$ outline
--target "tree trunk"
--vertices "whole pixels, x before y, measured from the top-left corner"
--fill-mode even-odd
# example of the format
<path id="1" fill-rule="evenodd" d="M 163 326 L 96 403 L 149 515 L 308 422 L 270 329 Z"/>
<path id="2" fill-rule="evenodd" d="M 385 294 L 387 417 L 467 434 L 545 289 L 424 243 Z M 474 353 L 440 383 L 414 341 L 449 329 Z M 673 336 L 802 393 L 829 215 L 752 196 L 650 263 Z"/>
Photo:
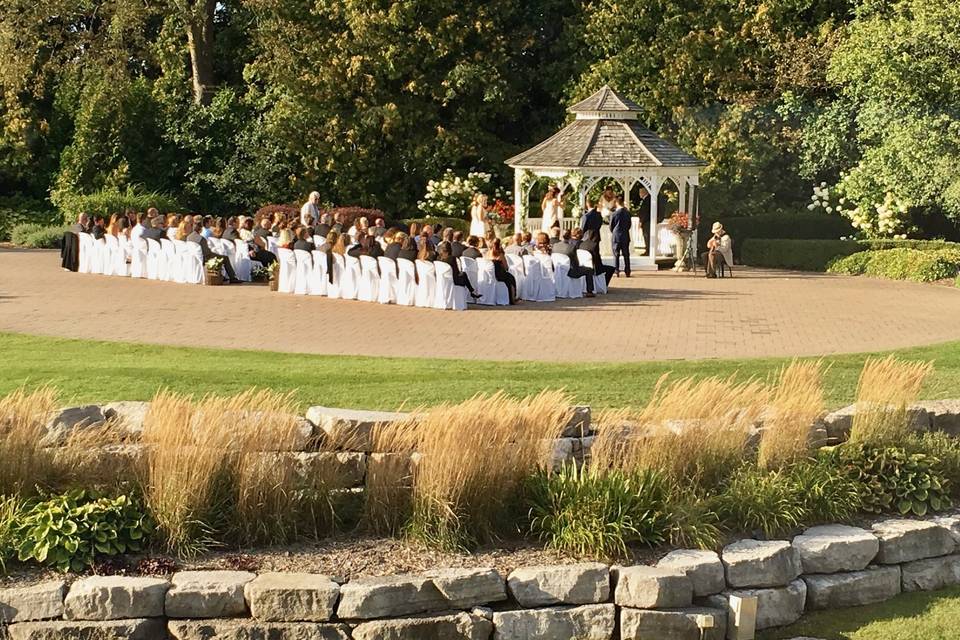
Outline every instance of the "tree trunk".
<path id="1" fill-rule="evenodd" d="M 198 0 L 188 20 L 187 26 L 188 44 L 191 61 L 194 99 L 195 104 L 207 105 L 211 100 L 216 89 L 213 66 L 214 24 L 215 0 Z"/>

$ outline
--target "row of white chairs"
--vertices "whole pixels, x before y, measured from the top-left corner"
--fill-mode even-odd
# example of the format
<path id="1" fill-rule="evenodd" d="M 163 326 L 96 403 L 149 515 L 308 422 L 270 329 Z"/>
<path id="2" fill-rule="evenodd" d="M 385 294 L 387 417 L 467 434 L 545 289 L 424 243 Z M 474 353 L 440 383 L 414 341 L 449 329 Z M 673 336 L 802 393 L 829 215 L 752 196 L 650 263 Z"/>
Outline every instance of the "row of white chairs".
<path id="1" fill-rule="evenodd" d="M 467 288 L 454 285 L 452 268 L 444 262 L 397 260 L 385 257 L 331 255 L 332 277 L 328 272 L 326 253 L 318 250 L 312 252 L 278 248 L 278 291 L 287 293 L 441 309 L 466 310 Z M 517 281 L 518 296 L 525 300 L 539 302 L 553 301 L 559 298 L 581 298 L 586 288 L 585 278 L 569 278 L 570 261 L 566 255 L 508 256 L 509 270 Z M 505 284 L 496 280 L 494 263 L 489 259 L 462 257 L 457 260 L 461 270 L 465 273 L 478 296 L 475 302 L 482 305 L 509 305 L 509 293 Z M 586 266 L 593 266 L 590 252 L 578 252 L 578 260 Z M 605 278 L 597 276 L 595 291 L 606 293 Z"/>
<path id="2" fill-rule="evenodd" d="M 163 238 L 156 240 L 141 237 L 131 241 L 122 236 L 107 235 L 97 240 L 90 233 L 78 233 L 79 243 L 78 272 L 138 278 L 189 284 L 204 284 L 205 269 L 201 247 L 198 243 Z M 239 280 L 250 281 L 253 267 L 261 264 L 250 259 L 246 242 L 239 240 L 234 241 L 208 238 L 207 242 L 212 252 L 223 257 L 232 267 Z"/>

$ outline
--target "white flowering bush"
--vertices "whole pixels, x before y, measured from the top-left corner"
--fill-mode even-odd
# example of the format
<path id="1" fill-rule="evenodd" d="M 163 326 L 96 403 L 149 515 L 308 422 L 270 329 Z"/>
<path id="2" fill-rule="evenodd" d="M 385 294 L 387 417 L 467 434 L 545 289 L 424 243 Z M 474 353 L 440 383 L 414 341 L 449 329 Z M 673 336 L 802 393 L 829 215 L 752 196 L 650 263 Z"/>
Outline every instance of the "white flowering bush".
<path id="1" fill-rule="evenodd" d="M 502 196 L 501 190 L 492 185 L 492 174 L 482 172 L 470 172 L 464 177 L 458 176 L 449 168 L 439 180 L 431 180 L 427 183 L 425 196 L 418 204 L 419 209 L 427 216 L 463 218 L 468 217 L 472 199 L 475 193 L 485 193 L 491 201 Z"/>
<path id="2" fill-rule="evenodd" d="M 842 215 L 850 220 L 852 226 L 867 238 L 884 238 L 905 239 L 909 220 L 908 212 L 909 204 L 901 200 L 891 192 L 886 192 L 882 202 L 875 204 L 858 204 L 846 197 L 844 187 L 844 177 L 840 183 L 831 189 L 825 181 L 814 187 L 811 202 L 807 208 L 812 211 L 820 209 L 827 213 Z"/>

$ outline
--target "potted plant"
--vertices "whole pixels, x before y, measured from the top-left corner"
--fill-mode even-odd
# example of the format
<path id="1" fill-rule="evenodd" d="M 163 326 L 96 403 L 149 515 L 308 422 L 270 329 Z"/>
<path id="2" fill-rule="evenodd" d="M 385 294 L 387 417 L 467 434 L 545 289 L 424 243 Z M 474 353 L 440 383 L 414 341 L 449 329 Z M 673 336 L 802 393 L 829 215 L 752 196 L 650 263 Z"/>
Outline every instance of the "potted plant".
<path id="1" fill-rule="evenodd" d="M 278 291 L 279 285 L 278 279 L 279 277 L 279 261 L 274 261 L 266 267 L 269 279 L 270 291 Z"/>
<path id="2" fill-rule="evenodd" d="M 270 274 L 267 268 L 258 263 L 258 264 L 253 267 L 251 274 L 251 281 L 259 283 L 268 283 L 270 279 Z"/>
<path id="3" fill-rule="evenodd" d="M 223 280 L 222 271 L 224 264 L 224 258 L 220 256 L 215 256 L 205 262 L 205 267 L 206 285 L 223 285 Z"/>

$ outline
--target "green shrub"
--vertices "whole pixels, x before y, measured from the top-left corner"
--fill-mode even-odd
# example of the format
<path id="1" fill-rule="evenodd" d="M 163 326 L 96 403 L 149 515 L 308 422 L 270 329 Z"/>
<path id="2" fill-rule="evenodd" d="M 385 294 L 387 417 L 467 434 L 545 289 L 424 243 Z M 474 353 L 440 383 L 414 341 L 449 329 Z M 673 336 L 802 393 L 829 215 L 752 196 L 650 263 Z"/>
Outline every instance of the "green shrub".
<path id="1" fill-rule="evenodd" d="M 890 279 L 930 282 L 956 277 L 960 271 L 960 249 L 954 248 L 927 250 L 908 248 L 898 248 L 866 252 L 866 256 L 855 256 L 839 259 L 829 266 L 828 271 L 834 273 L 861 274 Z"/>
<path id="2" fill-rule="evenodd" d="M 55 248 L 59 247 L 63 235 L 67 228 L 62 226 L 47 226 L 36 224 L 21 224 L 13 228 L 11 232 L 11 241 L 14 245 L 31 248 Z"/>
<path id="3" fill-rule="evenodd" d="M 931 432 L 912 437 L 903 445 L 908 452 L 925 454 L 939 461 L 935 468 L 938 474 L 949 481 L 948 490 L 956 498 L 960 493 L 960 442 L 955 436 L 941 432 Z"/>
<path id="4" fill-rule="evenodd" d="M 743 243 L 741 258 L 743 264 L 759 267 L 791 269 L 805 271 L 825 271 L 830 263 L 840 256 L 849 256 L 864 251 L 864 247 L 855 241 L 837 240 L 752 239 L 751 239 Z"/>
<path id="5" fill-rule="evenodd" d="M 723 525 L 736 532 L 750 532 L 760 529 L 768 538 L 790 532 L 802 524 L 805 514 L 803 502 L 796 489 L 796 484 L 786 471 L 765 471 L 749 466 L 744 467 L 731 477 L 728 483 L 714 500 L 715 507 Z"/>
<path id="6" fill-rule="evenodd" d="M 550 547 L 579 555 L 608 558 L 626 556 L 629 544 L 660 544 L 667 538 L 668 522 L 663 511 L 667 495 L 665 482 L 659 472 L 643 471 L 628 475 L 616 471 L 604 473 L 570 464 L 553 474 L 539 473 L 532 478 L 529 485 L 531 531 Z"/>
<path id="7" fill-rule="evenodd" d="M 720 221 L 734 242 L 735 259 L 742 259 L 745 264 L 750 264 L 741 252 L 746 250 L 747 240 L 758 239 L 829 240 L 835 241 L 839 238 L 853 235 L 855 231 L 847 219 L 840 216 L 806 212 L 793 214 L 768 214 L 749 216 L 716 217 L 702 214 L 698 232 L 700 250 L 705 251 L 706 243 L 710 236 L 710 228 L 713 222 Z"/>
<path id="8" fill-rule="evenodd" d="M 848 275 L 864 275 L 872 258 L 872 251 L 863 251 L 844 257 L 837 257 L 830 262 L 825 269 L 827 272 Z"/>
<path id="9" fill-rule="evenodd" d="M 859 483 L 864 510 L 871 513 L 895 512 L 923 516 L 929 511 L 940 511 L 951 507 L 949 495 L 950 483 L 939 471 L 941 462 L 935 457 L 922 453 L 911 453 L 900 447 L 878 447 L 862 444 L 847 444 L 836 447 L 830 454 L 845 474 Z"/>
<path id="10" fill-rule="evenodd" d="M 79 194 L 59 195 L 55 203 L 62 214 L 62 220 L 73 223 L 79 213 L 85 212 L 92 216 L 97 215 L 108 217 L 112 214 L 130 211 L 142 212 L 151 207 L 155 207 L 162 213 L 176 211 L 179 207 L 177 201 L 169 195 L 157 192 L 146 191 L 133 187 L 128 187 L 124 190 L 112 189 L 103 190 L 90 194 Z"/>
<path id="11" fill-rule="evenodd" d="M 57 224 L 62 220 L 59 212 L 51 209 L 48 203 L 43 201 L 13 197 L 0 197 L 0 241 L 11 240 L 13 229 L 18 226 L 27 224 L 41 226 Z"/>
<path id="12" fill-rule="evenodd" d="M 666 504 L 667 516 L 669 524 L 669 543 L 678 547 L 712 549 L 719 545 L 722 533 L 719 525 L 720 519 L 709 500 L 704 500 L 693 491 L 685 487 L 675 487 L 670 491 Z"/>
<path id="13" fill-rule="evenodd" d="M 845 473 L 843 469 L 827 460 L 801 462 L 788 470 L 788 474 L 803 510 L 802 524 L 807 525 L 842 522 L 857 514 L 862 508 L 862 498 L 859 484 Z"/>
<path id="14" fill-rule="evenodd" d="M 16 556 L 16 546 L 15 542 L 14 529 L 21 506 L 20 502 L 15 496 L 0 496 L 0 573 L 4 572 L 6 568 L 6 562 Z"/>
<path id="15" fill-rule="evenodd" d="M 138 502 L 124 495 L 113 498 L 105 497 L 82 490 L 78 490 L 37 502 L 22 509 L 14 527 L 13 535 L 17 550 L 17 558 L 21 561 L 33 560 L 41 564 L 50 565 L 62 571 L 80 571 L 92 564 L 97 556 L 111 556 L 140 550 L 154 528 Z"/>
<path id="16" fill-rule="evenodd" d="M 416 222 L 422 225 L 429 224 L 432 226 L 439 224 L 443 227 L 449 227 L 463 232 L 465 236 L 469 233 L 469 221 L 460 218 L 438 217 L 430 217 L 428 218 L 411 218 L 398 221 L 397 226 L 401 226 L 405 233 L 409 228 L 410 224 Z"/>

